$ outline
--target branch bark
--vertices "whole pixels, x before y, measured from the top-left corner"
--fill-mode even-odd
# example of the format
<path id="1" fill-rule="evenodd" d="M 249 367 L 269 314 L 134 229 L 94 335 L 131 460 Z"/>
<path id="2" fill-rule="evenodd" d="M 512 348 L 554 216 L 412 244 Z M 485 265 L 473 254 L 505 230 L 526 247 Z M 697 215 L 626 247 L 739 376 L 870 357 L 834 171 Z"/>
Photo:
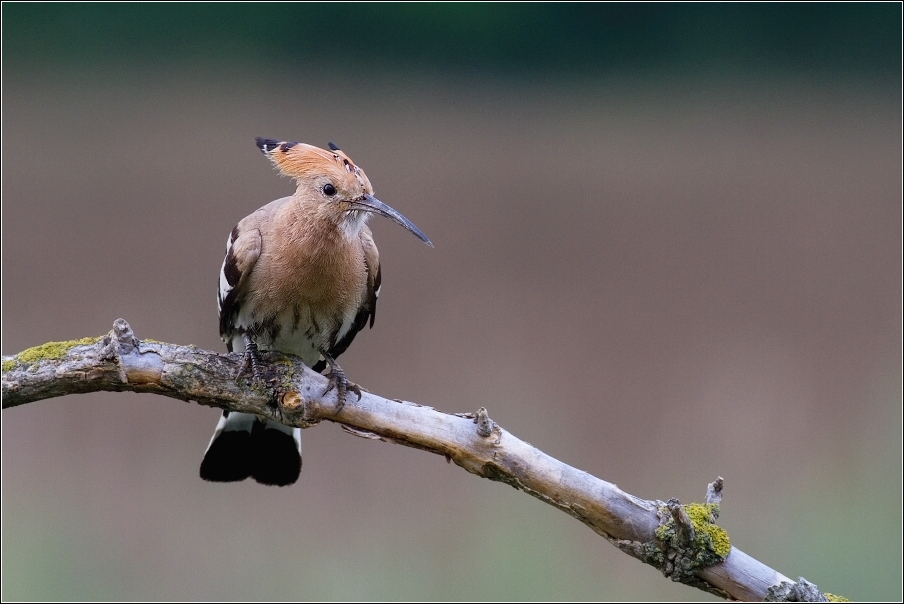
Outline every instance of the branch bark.
<path id="1" fill-rule="evenodd" d="M 226 410 L 257 414 L 306 429 L 324 420 L 339 423 L 347 431 L 358 436 L 400 444 L 445 456 L 467 471 L 517 488 L 575 517 L 624 552 L 659 568 L 669 577 L 726 598 L 755 602 L 786 593 L 800 597 L 794 581 L 751 557 L 725 542 L 725 553 L 701 566 L 700 535 L 724 530 L 705 523 L 695 525 L 678 501 L 647 501 L 625 493 L 612 484 L 560 462 L 504 430 L 481 408 L 475 413 L 446 413 L 414 403 L 387 399 L 365 392 L 359 401 L 352 396 L 339 411 L 334 390 L 324 396 L 328 380 L 295 359 L 275 352 L 264 352 L 264 385 L 235 379 L 242 355 L 219 353 L 148 340 L 138 340 L 125 320 L 117 319 L 111 332 L 101 337 L 42 345 L 2 359 L 2 409 L 58 396 L 99 391 L 125 391 L 153 393 Z M 710 523 L 717 518 L 722 488 L 721 477 L 709 485 L 705 503 L 693 507 L 705 510 Z"/>

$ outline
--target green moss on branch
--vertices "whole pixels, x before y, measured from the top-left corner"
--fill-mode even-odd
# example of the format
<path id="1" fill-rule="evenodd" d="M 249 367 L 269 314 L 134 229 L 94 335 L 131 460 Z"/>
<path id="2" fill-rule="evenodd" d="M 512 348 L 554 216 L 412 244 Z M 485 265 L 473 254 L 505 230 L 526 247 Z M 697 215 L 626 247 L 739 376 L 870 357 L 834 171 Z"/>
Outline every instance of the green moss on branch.
<path id="1" fill-rule="evenodd" d="M 27 349 L 16 355 L 15 361 L 25 364 L 32 364 L 46 360 L 53 360 L 62 358 L 67 354 L 69 350 L 77 346 L 96 344 L 100 338 L 96 337 L 88 337 L 75 340 L 56 342 L 50 342 Z M 9 371 L 14 365 L 7 366 L 10 362 L 8 361 L 3 363 L 3 371 Z"/>

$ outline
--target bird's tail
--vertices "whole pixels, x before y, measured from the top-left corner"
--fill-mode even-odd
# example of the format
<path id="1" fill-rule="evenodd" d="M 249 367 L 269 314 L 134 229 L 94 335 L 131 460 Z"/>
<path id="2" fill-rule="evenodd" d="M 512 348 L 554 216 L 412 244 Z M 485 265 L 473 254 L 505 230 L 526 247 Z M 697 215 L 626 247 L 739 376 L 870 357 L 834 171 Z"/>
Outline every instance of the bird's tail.
<path id="1" fill-rule="evenodd" d="M 263 420 L 253 414 L 223 412 L 200 467 L 200 475 L 202 479 L 215 482 L 233 482 L 252 477 L 261 484 L 285 486 L 295 483 L 299 477 L 302 465 L 301 450 L 301 430 L 269 420 Z"/>

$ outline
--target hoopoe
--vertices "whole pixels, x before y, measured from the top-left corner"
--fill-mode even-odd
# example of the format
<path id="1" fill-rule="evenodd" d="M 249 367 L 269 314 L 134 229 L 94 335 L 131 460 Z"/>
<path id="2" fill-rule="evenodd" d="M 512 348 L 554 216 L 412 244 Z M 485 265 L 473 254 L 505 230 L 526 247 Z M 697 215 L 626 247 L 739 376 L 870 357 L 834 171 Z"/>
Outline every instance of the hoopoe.
<path id="1" fill-rule="evenodd" d="M 344 352 L 368 322 L 373 325 L 381 281 L 379 255 L 366 221 L 374 213 L 390 218 L 432 247 L 432 243 L 411 221 L 373 196 L 373 187 L 364 172 L 332 142 L 327 151 L 307 144 L 256 138 L 257 146 L 282 174 L 296 179 L 296 194 L 269 203 L 240 221 L 231 231 L 219 279 L 218 303 L 221 335 L 230 352 L 244 352 L 255 379 L 259 379 L 257 349 L 274 350 L 298 356 L 308 366 L 319 372 L 330 365 L 330 390 L 336 388 L 340 408 L 349 389 L 360 394 L 358 387 L 348 381 L 335 359 Z M 296 482 L 301 470 L 301 431 L 252 414 L 223 412 L 201 464 L 200 475 L 205 480 L 221 482 L 239 481 L 251 476 L 259 483 L 283 486 Z"/>

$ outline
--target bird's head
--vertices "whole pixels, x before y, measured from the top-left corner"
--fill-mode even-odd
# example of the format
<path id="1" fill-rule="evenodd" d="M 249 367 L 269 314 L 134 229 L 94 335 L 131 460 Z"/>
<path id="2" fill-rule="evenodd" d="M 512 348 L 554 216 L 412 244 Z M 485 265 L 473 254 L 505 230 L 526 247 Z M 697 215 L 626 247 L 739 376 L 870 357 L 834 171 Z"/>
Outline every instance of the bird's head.
<path id="1" fill-rule="evenodd" d="M 373 188 L 365 173 L 343 152 L 334 143 L 329 143 L 329 151 L 303 143 L 258 138 L 256 140 L 258 147 L 271 161 L 281 174 L 294 178 L 298 187 L 296 195 L 323 208 L 328 215 L 333 217 L 336 225 L 355 238 L 371 213 L 382 215 L 392 220 L 432 247 L 432 243 L 414 224 L 397 211 L 373 196 Z"/>

